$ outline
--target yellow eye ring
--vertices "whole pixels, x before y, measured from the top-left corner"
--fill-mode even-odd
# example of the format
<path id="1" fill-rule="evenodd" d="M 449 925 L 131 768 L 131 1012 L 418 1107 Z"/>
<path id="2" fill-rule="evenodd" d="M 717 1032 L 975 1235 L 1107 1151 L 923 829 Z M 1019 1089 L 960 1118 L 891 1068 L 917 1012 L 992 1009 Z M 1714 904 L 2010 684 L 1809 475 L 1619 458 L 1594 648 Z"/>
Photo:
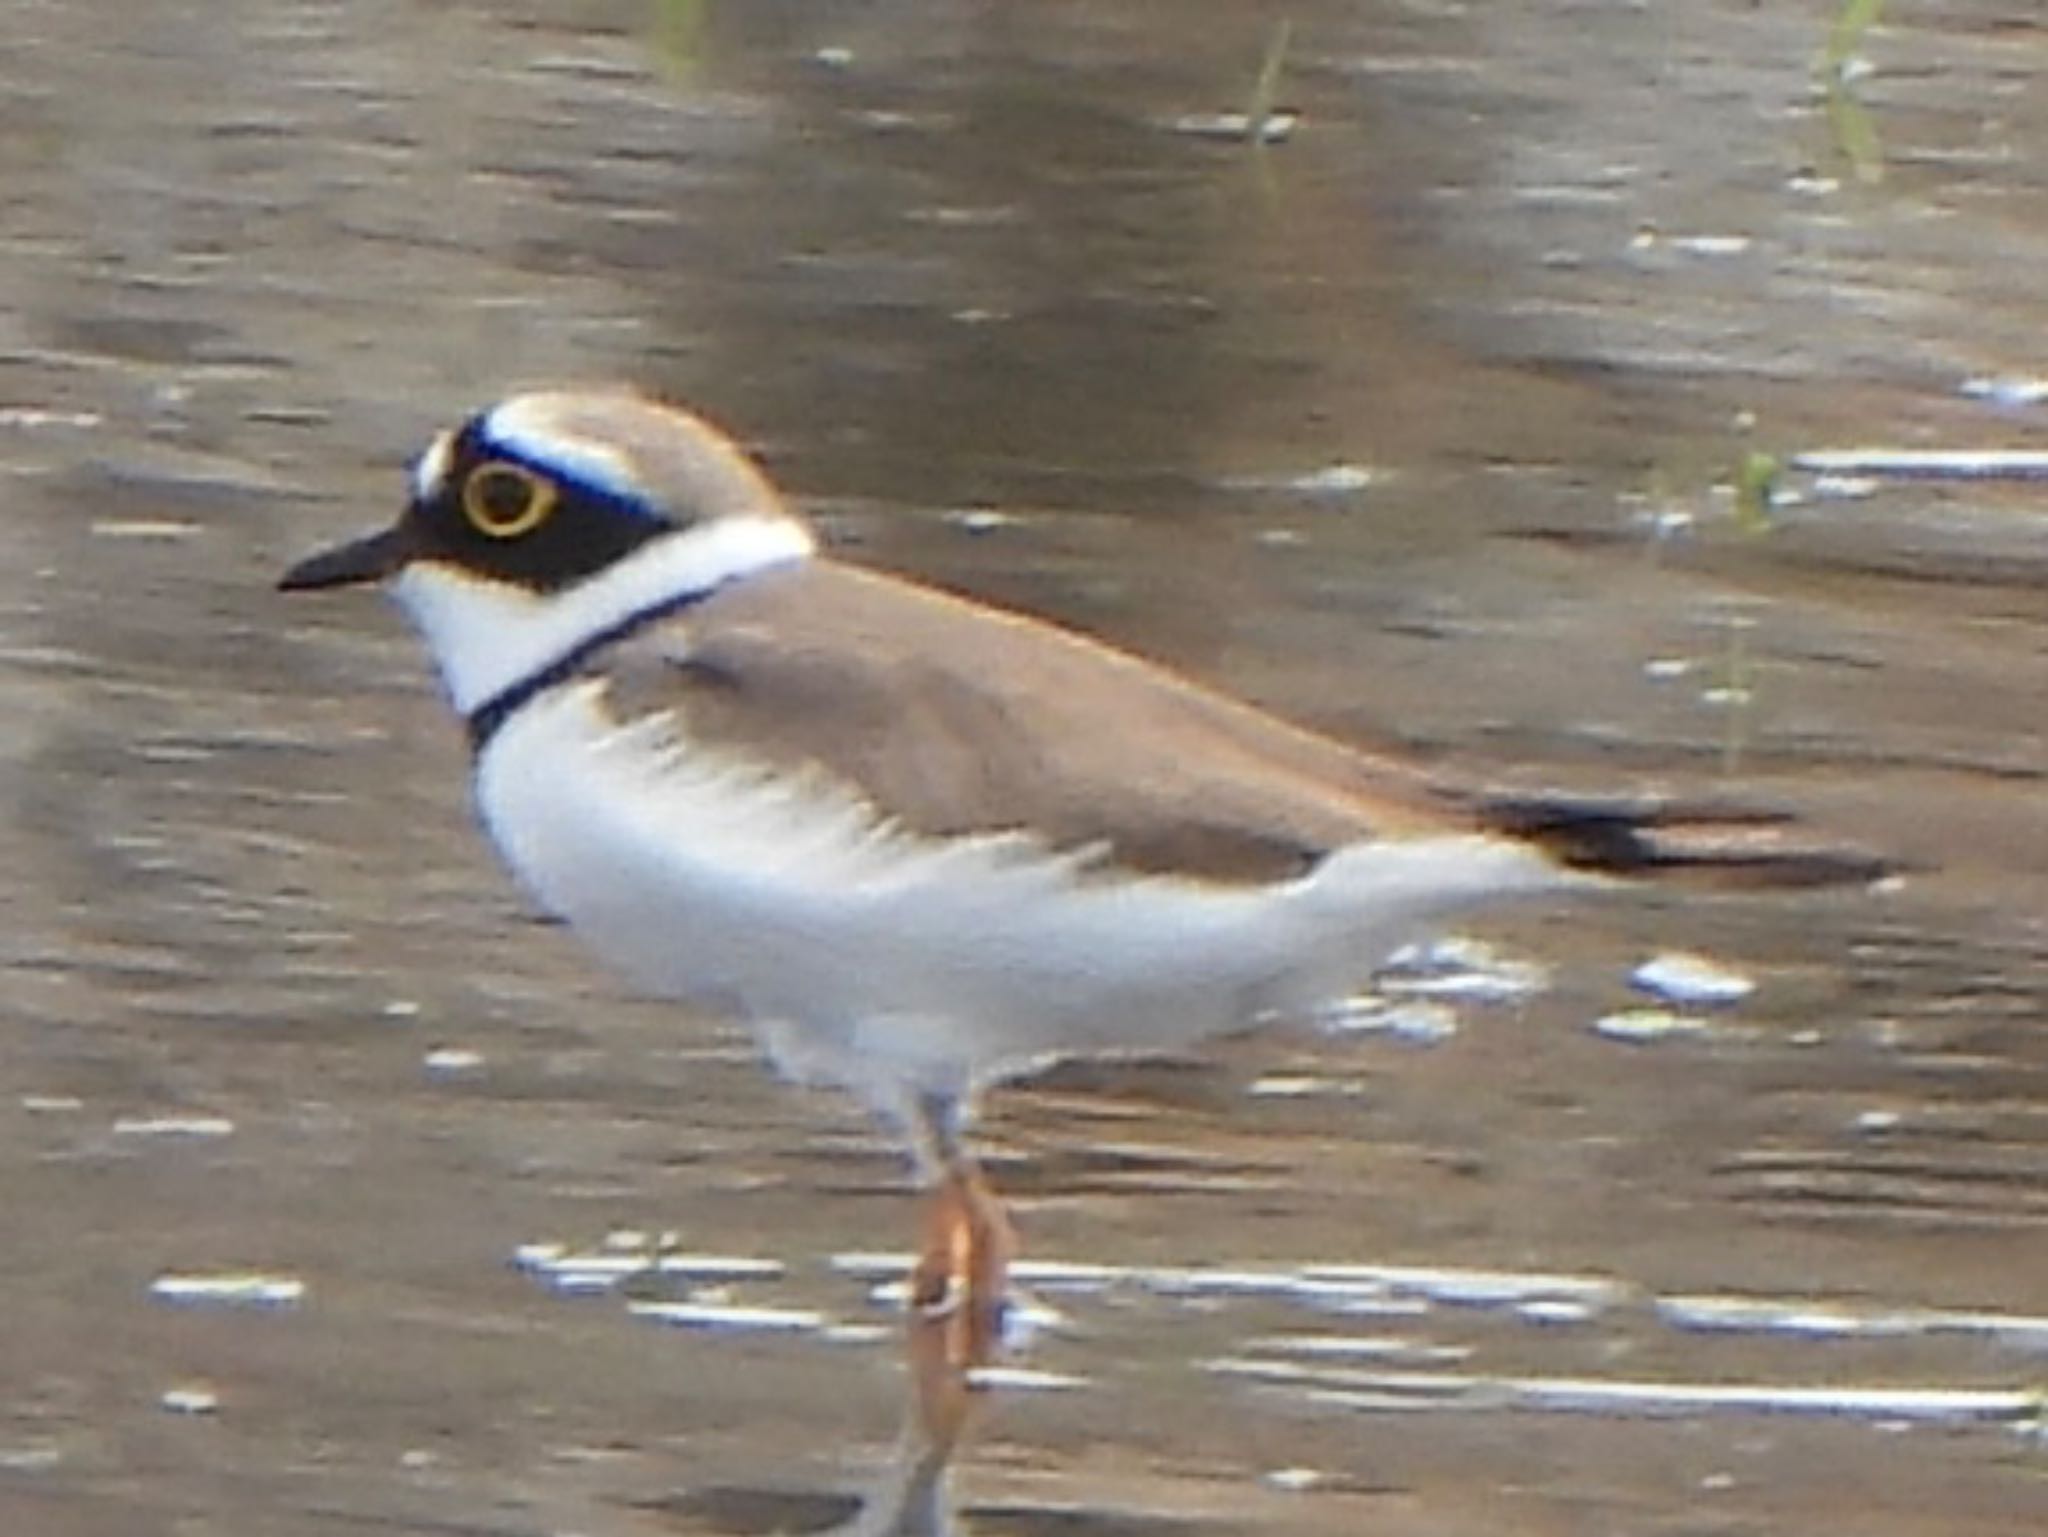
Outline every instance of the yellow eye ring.
<path id="1" fill-rule="evenodd" d="M 480 533 L 492 539 L 511 540 L 537 528 L 554 511 L 559 495 L 552 482 L 519 464 L 501 459 L 478 464 L 464 480 L 461 499 L 463 511 L 470 524 Z"/>

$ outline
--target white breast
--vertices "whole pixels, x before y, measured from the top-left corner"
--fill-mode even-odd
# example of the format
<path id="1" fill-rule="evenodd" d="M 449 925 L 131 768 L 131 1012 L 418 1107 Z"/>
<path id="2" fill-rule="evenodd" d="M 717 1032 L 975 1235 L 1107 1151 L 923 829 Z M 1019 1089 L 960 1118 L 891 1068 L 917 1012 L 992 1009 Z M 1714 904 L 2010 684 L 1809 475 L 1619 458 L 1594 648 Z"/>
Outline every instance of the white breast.
<path id="1" fill-rule="evenodd" d="M 1427 916 L 1480 899 L 1562 883 L 1568 878 L 1523 846 L 1471 836 L 1343 849 L 1304 879 L 1260 887 L 1227 887 L 1156 877 L 1116 877 L 1020 835 L 931 840 L 885 825 L 863 801 L 821 778 L 767 775 L 734 758 L 692 750 L 668 721 L 617 727 L 603 708 L 600 684 L 582 682 L 545 693 L 517 713 L 491 741 L 477 768 L 481 814 L 504 856 L 541 903 L 642 986 L 664 996 L 713 1000 L 779 1027 L 809 1071 L 821 1071 L 885 1103 L 907 1084 L 952 1092 L 1046 1056 L 1080 1051 L 1156 1049 L 1241 1025 L 1266 1012 L 1296 1008 L 1359 976 Z"/>

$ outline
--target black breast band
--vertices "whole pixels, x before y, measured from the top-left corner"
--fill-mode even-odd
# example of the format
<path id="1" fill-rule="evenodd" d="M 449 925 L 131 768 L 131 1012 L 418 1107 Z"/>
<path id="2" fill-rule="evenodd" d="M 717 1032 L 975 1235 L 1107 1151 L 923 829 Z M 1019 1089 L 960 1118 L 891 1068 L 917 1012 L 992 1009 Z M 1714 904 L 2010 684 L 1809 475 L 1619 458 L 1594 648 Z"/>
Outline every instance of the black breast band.
<path id="1" fill-rule="evenodd" d="M 678 594 L 638 609 L 580 641 L 556 659 L 492 695 L 465 716 L 466 733 L 472 756 L 480 756 L 496 734 L 522 707 L 547 690 L 572 680 L 599 654 L 653 624 L 683 612 L 715 594 L 724 586 L 721 582 L 703 590 Z"/>

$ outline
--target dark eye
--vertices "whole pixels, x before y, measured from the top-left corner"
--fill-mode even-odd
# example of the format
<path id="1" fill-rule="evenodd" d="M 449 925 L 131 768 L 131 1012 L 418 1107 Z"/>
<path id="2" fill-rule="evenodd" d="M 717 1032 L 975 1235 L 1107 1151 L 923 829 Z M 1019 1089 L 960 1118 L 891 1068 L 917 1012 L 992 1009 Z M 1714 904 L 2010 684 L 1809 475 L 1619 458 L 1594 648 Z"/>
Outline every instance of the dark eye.
<path id="1" fill-rule="evenodd" d="M 524 535 L 543 523 L 557 504 L 557 490 L 551 482 L 521 465 L 505 461 L 488 461 L 469 472 L 462 489 L 462 508 L 472 527 L 489 538 L 507 540 Z"/>

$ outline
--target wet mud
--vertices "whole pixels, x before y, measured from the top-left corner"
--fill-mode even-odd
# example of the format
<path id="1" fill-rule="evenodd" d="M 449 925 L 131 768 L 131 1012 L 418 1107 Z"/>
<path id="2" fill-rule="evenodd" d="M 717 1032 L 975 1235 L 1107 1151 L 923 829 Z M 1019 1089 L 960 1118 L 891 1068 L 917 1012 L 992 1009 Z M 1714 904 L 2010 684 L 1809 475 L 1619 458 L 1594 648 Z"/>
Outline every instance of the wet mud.
<path id="1" fill-rule="evenodd" d="M 2048 1516 L 2048 607 L 2042 486 L 1797 468 L 1804 451 L 2037 448 L 2048 235 L 2033 168 L 2048 124 L 2048 32 L 2026 6 L 1963 0 L 1864 38 L 1866 137 L 1847 138 L 1814 79 L 1826 6 L 1298 5 L 1277 91 L 1299 120 L 1264 150 L 1186 131 L 1188 115 L 1244 109 L 1280 11 L 1158 4 L 226 4 L 0 5 L 0 476 L 14 557 L 0 566 L 1 931 L 0 1528 L 63 1537 L 127 1533 L 758 1533 L 826 1528 L 888 1482 L 903 1398 L 895 1283 L 913 1227 L 900 1158 L 847 1104 L 772 1081 L 743 1030 L 634 1000 L 523 904 L 470 825 L 462 746 L 398 617 L 372 601 L 287 606 L 269 588 L 287 559 L 390 514 L 406 460 L 435 428 L 520 383 L 620 377 L 694 402 L 735 430 L 851 556 L 1092 629 L 1312 723 L 1505 785 L 1725 795 L 1784 807 L 1904 868 L 1880 889 L 1756 897 L 1627 896 L 1467 925 L 1325 1031 L 1231 1041 L 1183 1061 L 1071 1065 L 990 1098 L 981 1141 L 1033 1260 L 1019 1346 L 931 1507 L 989 1534 L 1359 1533 L 2037 1533 Z M 1758 455 L 1784 464 L 1762 516 L 1731 489 Z"/>

